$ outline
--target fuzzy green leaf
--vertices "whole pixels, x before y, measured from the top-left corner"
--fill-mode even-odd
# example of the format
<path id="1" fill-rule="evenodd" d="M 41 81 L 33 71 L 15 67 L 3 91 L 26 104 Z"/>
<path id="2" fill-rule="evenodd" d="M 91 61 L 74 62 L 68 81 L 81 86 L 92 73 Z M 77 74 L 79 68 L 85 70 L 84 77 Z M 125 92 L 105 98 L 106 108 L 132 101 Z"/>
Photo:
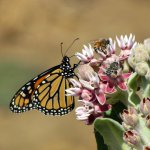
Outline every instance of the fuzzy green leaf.
<path id="1" fill-rule="evenodd" d="M 107 118 L 98 118 L 100 119 L 96 119 L 96 121 L 94 123 L 94 127 L 97 132 L 103 136 L 104 142 L 109 148 L 109 150 L 130 150 L 130 147 L 126 144 L 124 143 L 123 138 L 123 134 L 124 130 L 122 126 L 117 122 L 111 119 Z M 102 149 L 97 149 L 100 150 L 104 150 Z"/>
<path id="2" fill-rule="evenodd" d="M 145 122 L 145 118 L 144 118 L 140 116 L 139 117 L 139 121 L 136 127 L 135 128 L 139 133 L 140 136 L 143 143 L 143 144 L 148 145 L 150 141 L 150 130 L 147 126 L 146 128 Z"/>
<path id="3" fill-rule="evenodd" d="M 134 73 L 130 76 L 127 85 L 128 83 L 128 91 L 129 97 L 128 95 L 128 100 L 131 105 L 136 106 L 138 105 L 140 101 L 140 97 L 138 96 L 136 92 L 137 92 L 138 86 L 138 79 L 139 77 L 137 73 L 136 72 Z"/>
<path id="4" fill-rule="evenodd" d="M 145 97 L 146 98 L 150 97 L 150 81 L 146 80 L 146 78 L 145 77 L 141 77 L 141 87 L 142 93 L 141 91 L 143 99 Z"/>
<path id="5" fill-rule="evenodd" d="M 95 132 L 95 136 L 97 144 L 97 149 L 100 150 L 108 150 L 107 144 L 106 146 L 104 143 L 104 142 L 103 138 L 100 133 L 96 131 L 96 129 L 93 131 Z"/>

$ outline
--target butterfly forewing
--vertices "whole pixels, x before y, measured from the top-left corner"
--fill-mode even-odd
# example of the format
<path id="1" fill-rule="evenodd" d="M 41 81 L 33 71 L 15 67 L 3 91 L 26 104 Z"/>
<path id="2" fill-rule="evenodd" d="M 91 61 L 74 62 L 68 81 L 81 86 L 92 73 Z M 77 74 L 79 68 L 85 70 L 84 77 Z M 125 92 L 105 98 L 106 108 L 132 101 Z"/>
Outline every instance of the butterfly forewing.
<path id="1" fill-rule="evenodd" d="M 22 87 L 21 87 L 12 99 L 10 103 L 10 109 L 12 112 L 19 113 L 24 112 L 28 110 L 35 109 L 35 107 L 33 101 L 33 95 L 35 91 L 35 90 L 39 85 L 46 77 L 51 75 L 51 72 L 56 70 L 61 66 L 57 66 L 55 67 L 50 69 L 42 73 L 33 79 L 28 82 Z"/>
<path id="2" fill-rule="evenodd" d="M 15 95 L 12 99 L 10 103 L 10 108 L 12 112 L 19 113 L 24 112 L 33 108 L 32 102 L 32 98 L 31 98 L 33 93 L 34 85 L 31 81 L 29 82 L 22 87 Z"/>

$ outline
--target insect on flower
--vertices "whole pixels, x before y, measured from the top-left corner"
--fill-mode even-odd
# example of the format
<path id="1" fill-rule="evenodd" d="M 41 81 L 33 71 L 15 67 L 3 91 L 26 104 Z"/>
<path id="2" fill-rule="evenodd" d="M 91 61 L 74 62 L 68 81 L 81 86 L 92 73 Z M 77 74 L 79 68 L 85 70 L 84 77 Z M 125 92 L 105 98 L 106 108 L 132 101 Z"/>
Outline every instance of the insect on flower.
<path id="1" fill-rule="evenodd" d="M 39 75 L 28 82 L 22 87 L 19 90 L 12 99 L 10 103 L 10 110 L 15 113 L 21 113 L 27 111 L 27 110 L 36 109 L 40 111 L 46 115 L 51 115 L 55 116 L 57 115 L 59 116 L 67 114 L 74 109 L 74 96 L 65 96 L 66 92 L 65 91 L 66 89 L 71 87 L 72 86 L 68 79 L 70 79 L 76 76 L 74 72 L 75 68 L 79 65 L 75 63 L 73 67 L 72 68 L 70 63 L 70 59 L 66 54 L 69 49 L 77 39 L 76 38 L 68 48 L 64 54 L 62 53 L 63 58 L 61 63 L 47 70 Z M 61 44 L 61 53 L 62 51 L 62 42 Z"/>
<path id="2" fill-rule="evenodd" d="M 102 40 L 97 40 L 93 42 L 94 44 L 94 49 L 97 53 L 101 52 L 105 54 L 107 54 L 107 47 L 110 43 L 109 39 L 100 39 Z"/>
<path id="3" fill-rule="evenodd" d="M 111 63 L 109 68 L 107 68 L 106 73 L 107 75 L 113 78 L 116 78 L 118 75 L 118 70 L 122 68 L 121 64 L 118 62 L 113 62 L 112 65 Z"/>

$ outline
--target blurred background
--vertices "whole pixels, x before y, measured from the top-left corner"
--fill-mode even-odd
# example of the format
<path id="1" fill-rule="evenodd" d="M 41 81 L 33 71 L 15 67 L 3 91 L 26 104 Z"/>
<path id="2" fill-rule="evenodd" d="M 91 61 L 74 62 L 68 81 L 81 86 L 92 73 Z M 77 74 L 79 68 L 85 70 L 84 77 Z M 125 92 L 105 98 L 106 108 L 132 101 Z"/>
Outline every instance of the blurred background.
<path id="1" fill-rule="evenodd" d="M 47 69 L 60 63 L 61 59 L 62 59 L 60 51 L 60 42 L 64 42 L 63 49 L 65 51 L 72 40 L 78 37 L 81 39 L 69 50 L 68 55 L 69 56 L 73 55 L 76 51 L 81 51 L 83 45 L 102 37 L 108 38 L 109 37 L 115 38 L 115 35 L 128 34 L 132 33 L 136 35 L 136 40 L 142 42 L 145 38 L 150 37 L 150 0 L 100 0 L 59 0 L 55 1 L 49 0 L 0 0 L 0 150 L 71 150 L 87 150 L 96 149 L 96 145 L 94 137 L 93 127 L 84 125 L 84 123 L 76 120 L 74 111 L 68 115 L 60 118 L 58 117 L 45 116 L 37 111 L 30 111 L 20 115 L 11 113 L 8 106 L 11 99 L 17 90 L 29 80 Z M 77 62 L 77 59 L 73 58 L 72 63 Z"/>

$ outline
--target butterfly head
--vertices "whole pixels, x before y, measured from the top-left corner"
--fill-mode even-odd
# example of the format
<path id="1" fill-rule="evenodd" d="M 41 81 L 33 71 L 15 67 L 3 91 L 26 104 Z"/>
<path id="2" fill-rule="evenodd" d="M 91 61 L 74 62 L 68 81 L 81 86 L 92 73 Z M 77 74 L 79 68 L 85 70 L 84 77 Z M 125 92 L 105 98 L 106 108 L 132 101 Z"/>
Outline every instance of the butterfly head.
<path id="1" fill-rule="evenodd" d="M 64 56 L 60 67 L 62 70 L 62 71 L 61 75 L 65 77 L 66 78 L 70 78 L 74 76 L 75 75 L 74 70 L 75 68 L 74 67 L 72 68 L 70 64 L 70 58 L 66 56 Z"/>
<path id="2" fill-rule="evenodd" d="M 64 56 L 62 62 L 63 63 L 69 63 L 70 62 L 70 58 L 68 56 Z"/>

